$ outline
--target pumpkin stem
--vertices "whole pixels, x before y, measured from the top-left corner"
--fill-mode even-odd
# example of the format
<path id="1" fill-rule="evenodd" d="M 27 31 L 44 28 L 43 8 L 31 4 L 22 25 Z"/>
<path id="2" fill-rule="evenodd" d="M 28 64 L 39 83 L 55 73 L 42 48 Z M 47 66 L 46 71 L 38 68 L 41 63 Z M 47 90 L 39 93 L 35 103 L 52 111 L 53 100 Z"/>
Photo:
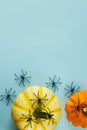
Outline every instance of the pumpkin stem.
<path id="1" fill-rule="evenodd" d="M 83 113 L 86 117 L 87 115 L 87 107 L 84 107 L 82 110 Z"/>

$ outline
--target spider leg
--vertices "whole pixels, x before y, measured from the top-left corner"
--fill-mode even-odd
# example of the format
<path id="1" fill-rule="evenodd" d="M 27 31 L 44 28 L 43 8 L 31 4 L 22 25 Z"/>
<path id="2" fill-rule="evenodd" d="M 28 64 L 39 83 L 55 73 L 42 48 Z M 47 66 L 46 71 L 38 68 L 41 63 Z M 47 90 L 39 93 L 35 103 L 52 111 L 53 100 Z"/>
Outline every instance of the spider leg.
<path id="1" fill-rule="evenodd" d="M 32 104 L 32 108 L 34 105 L 37 101 L 37 100 Z"/>
<path id="2" fill-rule="evenodd" d="M 74 90 L 78 92 L 80 88 L 80 85 L 79 87 Z"/>
<path id="3" fill-rule="evenodd" d="M 53 81 L 49 76 L 50 81 L 53 82 Z"/>
<path id="4" fill-rule="evenodd" d="M 76 92 L 71 92 L 71 93 L 68 97 L 68 98 L 74 94 Z"/>
<path id="5" fill-rule="evenodd" d="M 6 90 L 5 88 L 5 93 L 8 94 L 7 88 Z"/>
<path id="6" fill-rule="evenodd" d="M 37 99 L 30 99 L 30 101 L 35 101 Z"/>
<path id="7" fill-rule="evenodd" d="M 28 79 L 24 79 L 29 83 L 30 85 L 30 81 Z"/>
<path id="8" fill-rule="evenodd" d="M 72 88 L 70 86 L 66 84 L 66 87 L 70 89 Z"/>
<path id="9" fill-rule="evenodd" d="M 26 76 L 27 75 L 27 71 L 22 75 Z"/>
<path id="10" fill-rule="evenodd" d="M 55 80 L 56 76 L 56 74 L 53 79 L 53 82 Z"/>
<path id="11" fill-rule="evenodd" d="M 55 93 L 57 88 L 56 85 L 53 87 L 54 94 Z"/>
<path id="12" fill-rule="evenodd" d="M 10 98 L 6 98 L 6 105 L 8 105 L 11 100 Z"/>
<path id="13" fill-rule="evenodd" d="M 0 99 L 1 102 L 5 97 L 6 99 L 6 95 L 0 95 L 1 98 Z"/>
<path id="14" fill-rule="evenodd" d="M 21 71 L 21 72 L 24 77 L 24 72 L 22 68 Z"/>
<path id="15" fill-rule="evenodd" d="M 9 99 L 9 103 L 10 101 L 13 102 L 13 101 L 11 97 Z"/>
<path id="16" fill-rule="evenodd" d="M 60 82 L 60 76 L 59 78 L 56 82 L 56 84 L 62 84 L 62 82 Z"/>
<path id="17" fill-rule="evenodd" d="M 72 80 L 71 85 L 71 89 L 73 87 L 74 83 Z M 74 87 L 75 87 L 75 86 L 74 85 Z"/>
<path id="18" fill-rule="evenodd" d="M 37 99 L 38 97 L 34 92 L 33 94 Z"/>
<path id="19" fill-rule="evenodd" d="M 23 127 L 26 128 L 29 124 L 32 129 L 32 125 L 30 125 L 30 121 Z"/>
<path id="20" fill-rule="evenodd" d="M 53 83 L 45 83 L 47 84 L 47 88 L 53 85 L 51 84 Z"/>
<path id="21" fill-rule="evenodd" d="M 12 88 L 10 88 L 8 92 L 5 94 L 10 94 L 12 90 Z"/>
<path id="22" fill-rule="evenodd" d="M 19 87 L 22 83 L 22 80 L 19 81 Z"/>
<path id="23" fill-rule="evenodd" d="M 42 99 L 43 100 L 49 100 L 44 98 L 48 97 L 47 96 L 47 95 L 46 93 Z"/>
<path id="24" fill-rule="evenodd" d="M 15 74 L 14 73 L 15 79 L 15 80 L 19 80 L 21 78 Z"/>
<path id="25" fill-rule="evenodd" d="M 67 91 L 69 91 L 71 90 L 67 88 L 63 88 Z"/>
<path id="26" fill-rule="evenodd" d="M 56 84 L 55 87 L 57 90 L 58 91 L 59 90 Z"/>
<path id="27" fill-rule="evenodd" d="M 10 95 L 13 96 L 17 96 L 15 95 L 14 95 L 16 91 L 14 90 L 12 94 Z"/>
<path id="28" fill-rule="evenodd" d="M 29 76 L 25 76 L 25 78 L 31 79 L 31 77 Z"/>
<path id="29" fill-rule="evenodd" d="M 23 82 L 26 80 L 21 80 L 22 85 L 25 87 L 25 83 Z"/>
<path id="30" fill-rule="evenodd" d="M 48 85 L 53 83 L 46 83 Z"/>
<path id="31" fill-rule="evenodd" d="M 24 80 L 20 80 L 19 85 L 19 86 L 22 85 L 25 87 Z"/>
<path id="32" fill-rule="evenodd" d="M 58 84 L 62 84 L 62 82 L 57 81 L 54 83 Z"/>
<path id="33" fill-rule="evenodd" d="M 70 93 L 69 92 L 69 91 L 65 93 L 65 96 Z"/>

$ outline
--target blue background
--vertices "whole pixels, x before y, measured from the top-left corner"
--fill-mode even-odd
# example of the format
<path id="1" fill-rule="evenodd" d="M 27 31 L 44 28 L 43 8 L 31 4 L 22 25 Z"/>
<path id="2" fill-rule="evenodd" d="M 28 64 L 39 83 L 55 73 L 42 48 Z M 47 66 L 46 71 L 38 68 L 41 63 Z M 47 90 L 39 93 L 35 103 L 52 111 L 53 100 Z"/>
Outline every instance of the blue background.
<path id="1" fill-rule="evenodd" d="M 5 88 L 11 88 L 15 89 L 17 94 L 26 88 L 19 87 L 14 80 L 14 73 L 19 73 L 22 68 L 26 71 L 28 71 L 30 76 L 32 77 L 30 85 L 41 85 L 45 86 L 45 82 L 47 82 L 49 76 L 51 77 L 57 74 L 57 77 L 61 77 L 62 84 L 59 90 L 56 94 L 61 100 L 63 112 L 62 117 L 59 123 L 56 128 L 56 130 L 83 130 L 83 128 L 79 128 L 74 127 L 71 123 L 67 121 L 66 116 L 64 109 L 65 103 L 67 100 L 64 96 L 64 90 L 65 84 L 69 84 L 73 81 L 83 89 L 86 89 L 87 83 L 87 0 L 30 0 L 2 0 L 0 3 L 0 94 L 4 93 Z M 0 102 L 0 130 L 17 130 L 11 118 L 10 113 L 11 109 L 11 105 L 7 106 L 4 103 Z"/>

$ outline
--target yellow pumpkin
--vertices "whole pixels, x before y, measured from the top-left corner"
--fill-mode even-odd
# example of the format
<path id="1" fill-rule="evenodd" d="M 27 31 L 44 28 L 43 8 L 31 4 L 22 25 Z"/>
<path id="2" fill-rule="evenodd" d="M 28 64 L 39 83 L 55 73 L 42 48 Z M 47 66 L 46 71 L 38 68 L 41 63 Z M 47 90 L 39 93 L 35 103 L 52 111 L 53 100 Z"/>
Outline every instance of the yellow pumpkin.
<path id="1" fill-rule="evenodd" d="M 71 122 L 73 122 L 71 123 L 75 126 L 80 126 L 84 128 L 87 128 L 87 90 L 81 90 L 81 91 L 77 93 L 70 97 L 70 100 L 66 103 L 65 108 L 67 119 Z"/>
<path id="2" fill-rule="evenodd" d="M 45 130 L 49 129 L 50 130 L 54 130 L 54 129 L 58 122 L 61 116 L 62 111 L 61 108 L 61 104 L 59 100 L 48 88 L 40 86 L 33 86 L 29 87 L 17 96 L 12 106 L 11 114 L 14 121 L 16 125 L 19 129 L 20 130 Z"/>

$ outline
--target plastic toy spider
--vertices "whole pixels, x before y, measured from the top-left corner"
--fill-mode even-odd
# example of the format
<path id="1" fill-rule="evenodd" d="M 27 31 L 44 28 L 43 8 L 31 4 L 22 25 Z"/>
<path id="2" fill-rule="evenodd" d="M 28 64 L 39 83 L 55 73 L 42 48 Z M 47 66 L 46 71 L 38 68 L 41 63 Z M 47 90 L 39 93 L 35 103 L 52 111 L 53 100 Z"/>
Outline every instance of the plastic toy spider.
<path id="1" fill-rule="evenodd" d="M 87 105 L 83 103 L 81 105 L 79 98 L 78 99 L 78 103 L 75 103 L 74 100 L 72 100 L 73 104 L 73 105 L 69 107 L 73 108 L 72 112 L 71 110 L 72 113 L 75 112 L 77 117 L 78 117 L 79 113 L 77 113 L 81 111 L 85 112 L 83 111 L 85 107 L 86 109 L 87 107 Z"/>
<path id="2" fill-rule="evenodd" d="M 45 84 L 48 86 L 46 87 L 51 87 L 53 90 L 55 94 L 56 90 L 58 90 L 58 85 L 62 84 L 62 82 L 60 82 L 60 76 L 57 81 L 56 79 L 56 76 L 55 75 L 53 79 L 52 79 L 49 77 L 50 82 Z"/>
<path id="3" fill-rule="evenodd" d="M 53 113 L 52 115 L 53 111 L 50 111 L 49 107 L 48 110 L 43 109 L 39 108 L 36 108 L 33 114 L 36 119 L 36 120 L 40 119 L 44 120 L 42 121 L 48 120 L 48 126 L 52 120 L 52 124 L 53 124 L 55 119 L 53 118 L 54 114 Z M 43 110 L 44 110 L 44 111 L 43 112 Z"/>
<path id="4" fill-rule="evenodd" d="M 67 96 L 69 98 L 71 95 L 73 95 L 74 93 L 79 92 L 80 87 L 77 87 L 77 88 L 75 87 L 74 82 L 72 80 L 71 85 L 69 86 L 69 85 L 66 85 L 67 88 L 64 88 L 66 90 L 65 96 Z M 67 95 L 68 95 L 68 96 Z"/>
<path id="5" fill-rule="evenodd" d="M 13 92 L 11 87 L 9 90 L 5 89 L 5 94 L 4 95 L 0 95 L 0 101 L 2 101 L 6 102 L 6 106 L 7 105 L 11 102 L 13 102 L 13 98 L 17 95 L 15 95 L 15 89 Z"/>
<path id="6" fill-rule="evenodd" d="M 36 97 L 34 99 L 30 99 L 30 101 L 33 101 L 32 108 L 37 102 L 38 107 L 45 107 L 44 102 L 49 100 L 47 98 L 46 99 L 47 95 L 46 93 L 41 99 L 39 96 L 39 90 L 37 94 L 37 95 L 34 93 L 32 94 Z"/>
<path id="7" fill-rule="evenodd" d="M 25 124 L 24 128 L 30 125 L 31 129 L 32 127 L 32 122 L 37 123 L 38 123 L 35 119 L 34 120 L 30 111 L 29 109 L 29 114 L 27 115 L 21 114 L 23 115 L 19 118 L 23 120 L 24 118 L 26 122 L 26 126 Z"/>
<path id="8" fill-rule="evenodd" d="M 31 77 L 29 76 L 27 76 L 27 72 L 24 72 L 22 68 L 21 71 L 21 73 L 18 77 L 15 73 L 14 76 L 15 74 L 15 79 L 18 83 L 20 87 L 21 85 L 25 87 L 25 84 L 28 83 L 30 84 L 30 81 Z"/>

